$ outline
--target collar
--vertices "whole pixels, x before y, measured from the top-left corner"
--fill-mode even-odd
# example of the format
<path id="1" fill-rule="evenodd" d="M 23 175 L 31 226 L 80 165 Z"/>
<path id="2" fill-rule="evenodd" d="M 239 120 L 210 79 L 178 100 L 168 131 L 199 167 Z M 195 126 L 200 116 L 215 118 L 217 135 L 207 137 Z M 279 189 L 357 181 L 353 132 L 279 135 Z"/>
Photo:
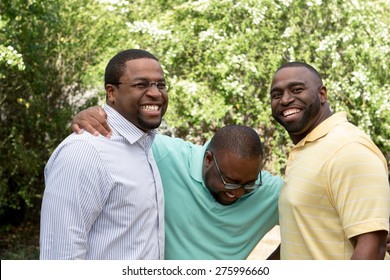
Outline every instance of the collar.
<path id="1" fill-rule="evenodd" d="M 108 122 L 113 131 L 114 136 L 116 134 L 121 136 L 125 138 L 130 144 L 134 144 L 134 143 L 143 139 L 151 138 L 149 139 L 154 139 L 155 135 L 156 135 L 157 131 L 156 129 L 151 130 L 145 133 L 145 132 L 141 130 L 125 118 L 113 108 L 106 104 L 102 107 L 106 111 L 108 118 Z"/>
<path id="2" fill-rule="evenodd" d="M 325 120 L 321 123 L 314 129 L 304 138 L 298 143 L 297 143 L 295 147 L 300 147 L 304 145 L 308 142 L 313 142 L 327 135 L 332 129 L 338 125 L 343 122 L 347 122 L 347 113 L 345 112 L 341 112 L 334 114 Z"/>
<path id="3" fill-rule="evenodd" d="M 205 189 L 202 173 L 204 156 L 210 141 L 208 141 L 202 146 L 196 146 L 198 145 L 193 146 L 193 153 L 192 158 L 190 161 L 190 169 L 189 167 L 191 177 L 202 184 Z"/>

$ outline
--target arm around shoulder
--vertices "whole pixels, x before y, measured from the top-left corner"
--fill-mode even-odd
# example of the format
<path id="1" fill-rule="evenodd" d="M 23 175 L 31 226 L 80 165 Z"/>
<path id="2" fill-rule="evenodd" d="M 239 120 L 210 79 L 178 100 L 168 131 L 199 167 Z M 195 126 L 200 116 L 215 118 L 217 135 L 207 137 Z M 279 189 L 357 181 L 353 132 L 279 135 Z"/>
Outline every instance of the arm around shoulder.
<path id="1" fill-rule="evenodd" d="M 97 136 L 100 134 L 106 137 L 111 137 L 112 133 L 111 129 L 107 122 L 107 115 L 103 108 L 97 106 L 93 106 L 95 107 L 90 107 L 78 113 L 72 120 L 71 129 L 78 134 L 82 133 L 83 129 L 91 133 L 92 135 Z"/>

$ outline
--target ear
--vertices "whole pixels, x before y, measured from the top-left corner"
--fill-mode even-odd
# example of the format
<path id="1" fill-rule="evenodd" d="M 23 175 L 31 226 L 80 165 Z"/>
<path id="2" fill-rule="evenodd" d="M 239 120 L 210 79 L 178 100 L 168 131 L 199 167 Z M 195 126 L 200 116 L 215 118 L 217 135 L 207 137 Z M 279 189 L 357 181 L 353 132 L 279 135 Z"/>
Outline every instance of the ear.
<path id="1" fill-rule="evenodd" d="M 327 102 L 327 90 L 325 86 L 321 86 L 320 91 L 319 89 L 320 100 L 321 104 L 323 104 Z"/>
<path id="2" fill-rule="evenodd" d="M 115 104 L 116 96 L 117 92 L 117 88 L 114 85 L 108 84 L 106 86 L 106 93 L 107 99 L 111 104 Z"/>
<path id="3" fill-rule="evenodd" d="M 212 154 L 211 152 L 207 150 L 205 153 L 204 158 L 204 164 L 206 168 L 209 168 L 212 163 L 213 159 Z"/>

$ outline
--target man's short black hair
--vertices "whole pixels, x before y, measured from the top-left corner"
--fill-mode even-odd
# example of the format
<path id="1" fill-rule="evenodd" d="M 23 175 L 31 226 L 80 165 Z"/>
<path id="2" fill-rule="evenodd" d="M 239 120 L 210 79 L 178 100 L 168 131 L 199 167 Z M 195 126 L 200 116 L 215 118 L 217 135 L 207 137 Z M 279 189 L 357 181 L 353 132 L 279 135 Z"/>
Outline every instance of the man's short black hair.
<path id="1" fill-rule="evenodd" d="M 296 67 L 303 67 L 307 69 L 317 76 L 322 86 L 322 80 L 321 76 L 317 70 L 312 66 L 304 62 L 294 61 L 295 62 L 290 62 L 286 63 L 279 67 L 275 73 L 276 73 L 280 70 L 285 68 Z"/>
<path id="2" fill-rule="evenodd" d="M 218 130 L 213 137 L 209 144 L 207 149 L 214 153 L 225 152 L 232 152 L 240 158 L 247 159 L 263 156 L 262 147 L 261 141 L 256 131 L 251 128 L 247 126 L 241 125 L 227 125 Z"/>
<path id="3" fill-rule="evenodd" d="M 114 84 L 118 83 L 120 78 L 126 70 L 126 62 L 130 60 L 146 58 L 153 59 L 159 61 L 155 56 L 147 51 L 139 49 L 129 49 L 120 52 L 113 57 L 111 59 L 108 63 L 105 70 L 105 86 L 110 83 Z"/>

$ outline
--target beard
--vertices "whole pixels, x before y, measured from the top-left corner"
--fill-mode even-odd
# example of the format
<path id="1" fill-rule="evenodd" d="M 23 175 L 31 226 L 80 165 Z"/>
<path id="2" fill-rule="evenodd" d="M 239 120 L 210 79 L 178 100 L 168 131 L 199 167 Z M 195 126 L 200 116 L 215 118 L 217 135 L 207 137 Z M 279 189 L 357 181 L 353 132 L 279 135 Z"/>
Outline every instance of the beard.
<path id="1" fill-rule="evenodd" d="M 318 116 L 320 111 L 321 103 L 319 98 L 317 98 L 316 100 L 303 110 L 303 115 L 301 119 L 297 121 L 293 122 L 284 122 L 284 121 L 281 117 L 274 116 L 275 120 L 284 127 L 289 134 L 300 134 L 305 133 L 308 129 L 312 130 L 311 123 L 315 121 L 316 120 Z"/>
<path id="2" fill-rule="evenodd" d="M 150 130 L 158 128 L 161 124 L 162 122 L 162 118 L 165 114 L 167 107 L 163 108 L 160 115 L 158 119 L 157 118 L 149 119 L 145 119 L 144 115 L 143 117 L 140 111 L 138 111 L 136 116 L 139 127 L 143 129 L 144 130 Z"/>
<path id="3" fill-rule="evenodd" d="M 137 115 L 137 122 L 140 128 L 141 128 L 144 130 L 150 130 L 158 128 L 161 124 L 162 120 L 162 116 L 160 115 L 159 119 L 154 119 L 148 120 L 150 119 L 145 119 L 139 112 Z"/>
<path id="4" fill-rule="evenodd" d="M 162 121 L 161 117 L 159 120 L 160 121 L 146 121 L 143 119 L 139 117 L 138 120 L 139 125 L 144 129 L 151 130 L 151 129 L 155 129 L 159 127 Z"/>

